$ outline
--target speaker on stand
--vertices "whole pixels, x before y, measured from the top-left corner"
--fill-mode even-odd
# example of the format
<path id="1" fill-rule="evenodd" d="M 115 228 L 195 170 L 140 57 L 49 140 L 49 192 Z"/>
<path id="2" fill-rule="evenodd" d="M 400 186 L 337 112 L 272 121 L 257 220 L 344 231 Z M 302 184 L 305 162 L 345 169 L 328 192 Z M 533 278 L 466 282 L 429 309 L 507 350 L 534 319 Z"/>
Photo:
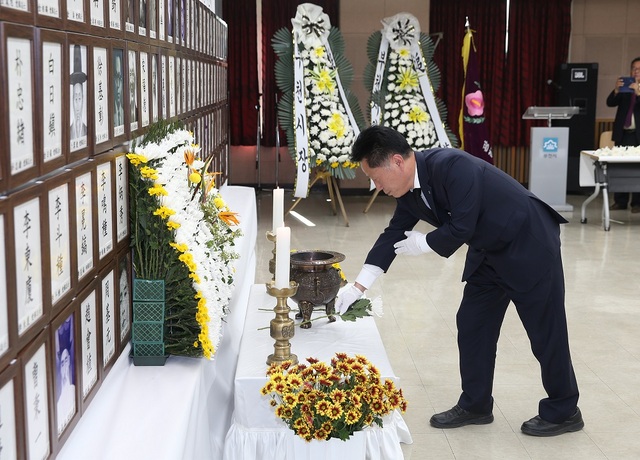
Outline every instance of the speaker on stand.
<path id="1" fill-rule="evenodd" d="M 592 150 L 597 148 L 594 144 L 597 95 L 598 63 L 564 63 L 559 66 L 556 81 L 549 80 L 546 82 L 556 90 L 555 106 L 574 106 L 579 108 L 579 112 L 569 119 L 555 122 L 556 127 L 569 127 L 569 147 L 567 169 L 567 193 L 583 193 L 584 191 L 579 185 L 579 173 L 580 151 L 585 150 Z"/>

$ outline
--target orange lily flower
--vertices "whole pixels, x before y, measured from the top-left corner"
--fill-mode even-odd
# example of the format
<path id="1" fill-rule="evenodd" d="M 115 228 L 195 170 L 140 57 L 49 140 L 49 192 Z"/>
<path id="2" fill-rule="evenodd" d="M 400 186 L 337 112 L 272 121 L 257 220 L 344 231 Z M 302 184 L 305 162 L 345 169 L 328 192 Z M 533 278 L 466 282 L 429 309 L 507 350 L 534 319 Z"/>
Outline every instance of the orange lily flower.
<path id="1" fill-rule="evenodd" d="M 229 211 L 223 211 L 218 214 L 218 215 L 220 219 L 224 221 L 227 225 L 239 225 L 239 221 L 236 217 L 238 213 Z"/>

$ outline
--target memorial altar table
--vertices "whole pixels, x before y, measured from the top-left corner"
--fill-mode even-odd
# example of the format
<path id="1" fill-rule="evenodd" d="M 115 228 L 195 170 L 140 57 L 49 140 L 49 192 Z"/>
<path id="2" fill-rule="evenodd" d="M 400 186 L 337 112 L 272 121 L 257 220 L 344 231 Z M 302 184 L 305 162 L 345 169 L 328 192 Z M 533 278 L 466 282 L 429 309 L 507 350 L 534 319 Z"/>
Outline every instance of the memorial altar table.
<path id="1" fill-rule="evenodd" d="M 306 442 L 298 436 L 277 417 L 269 403 L 269 397 L 261 395 L 260 390 L 266 382 L 267 358 L 274 350 L 268 327 L 274 315 L 272 310 L 277 300 L 268 295 L 264 283 L 251 288 L 244 330 L 234 385 L 234 408 L 233 421 L 226 438 L 224 453 L 224 460 L 291 460 L 322 459 L 333 460 L 338 458 L 382 460 L 403 459 L 400 442 L 412 444 L 410 432 L 400 413 L 396 410 L 383 419 L 383 429 L 376 426 L 357 432 L 346 442 L 336 439 Z M 295 335 L 291 340 L 291 352 L 298 356 L 299 362 L 304 363 L 306 358 L 313 357 L 328 363 L 336 352 L 344 352 L 350 355 L 361 354 L 380 370 L 381 377 L 399 381 L 394 374 L 373 318 L 368 317 L 352 322 L 345 322 L 338 318 L 336 322 L 330 324 L 327 319 L 314 320 L 311 329 L 302 329 L 296 326 Z M 294 307 L 296 303 L 289 298 L 289 305 Z"/>
<path id="2" fill-rule="evenodd" d="M 121 354 L 59 453 L 57 459 L 77 460 L 81 459 L 190 460 L 219 460 L 222 455 L 225 436 L 230 424 L 233 407 L 233 383 L 250 290 L 255 281 L 257 221 L 255 190 L 247 187 L 223 186 L 220 191 L 230 209 L 237 213 L 243 235 L 237 240 L 236 249 L 241 257 L 235 261 L 235 287 L 223 329 L 223 337 L 213 360 L 170 356 L 164 366 L 134 366 L 129 356 L 129 345 Z"/>
<path id="3" fill-rule="evenodd" d="M 586 212 L 587 205 L 597 197 L 602 187 L 603 197 L 603 206 L 602 210 L 603 226 L 605 231 L 610 230 L 610 218 L 608 192 L 640 192 L 640 156 L 634 155 L 598 155 L 596 150 L 581 151 L 579 175 L 579 183 L 581 187 L 595 186 L 594 192 L 583 203 L 581 207 L 581 223 L 587 223 Z"/>

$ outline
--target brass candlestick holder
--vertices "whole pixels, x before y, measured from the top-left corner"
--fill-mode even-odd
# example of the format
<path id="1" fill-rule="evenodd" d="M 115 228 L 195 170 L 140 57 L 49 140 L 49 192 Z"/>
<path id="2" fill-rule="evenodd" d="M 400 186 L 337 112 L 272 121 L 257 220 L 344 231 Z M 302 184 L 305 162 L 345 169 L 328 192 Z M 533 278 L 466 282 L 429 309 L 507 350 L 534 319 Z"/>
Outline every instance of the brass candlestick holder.
<path id="1" fill-rule="evenodd" d="M 272 242 L 274 245 L 272 252 L 272 257 L 269 261 L 269 272 L 272 276 L 272 281 L 276 280 L 275 279 L 275 264 L 276 244 L 277 238 L 275 233 L 272 231 L 267 231 L 266 233 L 266 237 L 268 241 Z"/>
<path id="2" fill-rule="evenodd" d="M 296 293 L 298 286 L 296 282 L 290 281 L 289 287 L 281 289 L 275 288 L 274 282 L 270 282 L 266 284 L 267 293 L 277 299 L 277 303 L 274 308 L 275 318 L 270 321 L 270 335 L 275 340 L 274 347 L 274 353 L 268 356 L 266 364 L 279 363 L 290 361 L 294 364 L 298 364 L 298 359 L 296 355 L 291 353 L 291 345 L 289 341 L 294 336 L 295 330 L 295 324 L 293 319 L 289 318 L 290 308 L 287 303 L 287 299 Z"/>

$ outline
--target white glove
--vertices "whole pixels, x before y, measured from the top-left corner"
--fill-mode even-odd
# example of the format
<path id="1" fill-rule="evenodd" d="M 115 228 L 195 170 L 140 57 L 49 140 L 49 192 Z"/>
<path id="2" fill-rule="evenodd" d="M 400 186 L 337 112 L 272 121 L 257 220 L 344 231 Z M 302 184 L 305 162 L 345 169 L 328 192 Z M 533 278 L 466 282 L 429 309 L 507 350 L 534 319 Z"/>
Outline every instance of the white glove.
<path id="1" fill-rule="evenodd" d="M 399 241 L 394 244 L 395 252 L 397 254 L 405 254 L 414 256 L 424 254 L 432 251 L 426 240 L 426 235 L 416 231 L 405 231 L 406 239 Z"/>
<path id="2" fill-rule="evenodd" d="M 362 291 L 353 284 L 350 283 L 341 291 L 336 299 L 335 304 L 335 309 L 336 313 L 341 315 L 346 312 L 349 307 L 355 302 L 363 296 L 364 292 Z"/>

